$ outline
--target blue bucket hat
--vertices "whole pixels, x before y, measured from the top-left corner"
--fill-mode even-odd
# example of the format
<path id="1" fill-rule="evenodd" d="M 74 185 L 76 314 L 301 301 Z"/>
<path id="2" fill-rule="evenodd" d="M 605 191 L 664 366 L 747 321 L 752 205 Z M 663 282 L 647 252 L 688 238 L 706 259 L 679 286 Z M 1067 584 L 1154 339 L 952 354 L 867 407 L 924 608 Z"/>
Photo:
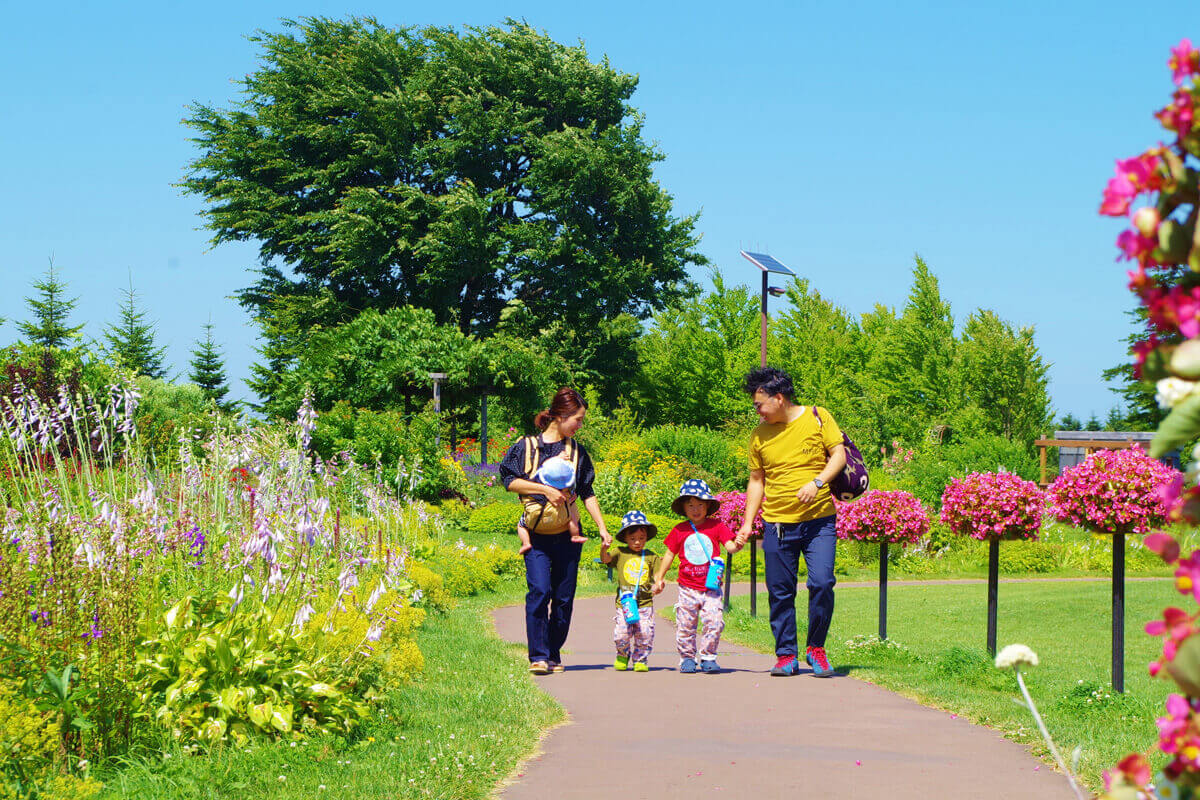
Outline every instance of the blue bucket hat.
<path id="1" fill-rule="evenodd" d="M 689 479 L 683 483 L 679 491 L 679 495 L 671 504 L 672 511 L 681 516 L 686 516 L 683 509 L 683 504 L 686 498 L 694 497 L 706 502 L 708 509 L 706 516 L 711 516 L 719 510 L 721 503 L 712 496 L 706 481 L 699 479 Z"/>
<path id="2" fill-rule="evenodd" d="M 657 532 L 657 528 L 654 524 L 650 523 L 644 513 L 638 510 L 632 510 L 623 515 L 620 529 L 614 537 L 623 544 L 626 540 L 626 534 L 632 529 L 638 527 L 646 528 L 648 532 L 647 540 L 654 537 Z"/>

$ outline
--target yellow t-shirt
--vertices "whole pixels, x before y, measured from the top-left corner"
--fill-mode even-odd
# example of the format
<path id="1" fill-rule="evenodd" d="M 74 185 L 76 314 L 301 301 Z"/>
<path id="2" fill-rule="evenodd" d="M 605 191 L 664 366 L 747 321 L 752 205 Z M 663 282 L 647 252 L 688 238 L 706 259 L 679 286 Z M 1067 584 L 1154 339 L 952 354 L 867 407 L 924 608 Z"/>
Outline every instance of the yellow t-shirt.
<path id="1" fill-rule="evenodd" d="M 828 485 L 820 488 L 813 502 L 805 506 L 795 495 L 801 487 L 818 476 L 827 464 L 829 448 L 843 443 L 841 431 L 831 414 L 825 408 L 817 407 L 823 424 L 819 426 L 811 406 L 801 406 L 801 414 L 789 423 L 761 424 L 753 431 L 748 450 L 750 470 L 762 470 L 765 474 L 765 494 L 762 507 L 763 518 L 768 522 L 791 523 L 805 521 L 835 514 L 835 509 Z"/>

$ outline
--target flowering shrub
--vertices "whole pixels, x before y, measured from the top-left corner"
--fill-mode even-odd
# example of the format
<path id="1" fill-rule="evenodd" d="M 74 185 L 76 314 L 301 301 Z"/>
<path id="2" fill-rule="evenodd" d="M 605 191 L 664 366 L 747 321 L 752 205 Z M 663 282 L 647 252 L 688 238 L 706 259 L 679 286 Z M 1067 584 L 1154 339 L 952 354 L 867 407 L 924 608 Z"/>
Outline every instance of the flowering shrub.
<path id="1" fill-rule="evenodd" d="M 915 544 L 929 531 L 930 521 L 928 513 L 915 496 L 905 491 L 869 491 L 854 502 L 839 503 L 836 524 L 838 538 L 877 543 Z"/>
<path id="2" fill-rule="evenodd" d="M 1160 488 L 1178 476 L 1177 471 L 1148 456 L 1136 445 L 1129 450 L 1117 451 L 1102 450 L 1088 456 L 1084 462 L 1064 472 L 1047 490 L 1051 514 L 1057 519 L 1072 525 L 1104 533 L 1145 533 L 1152 527 L 1163 524 L 1168 511 Z"/>
<path id="3" fill-rule="evenodd" d="M 715 517 L 736 533 L 741 528 L 744 519 L 746 500 L 745 492 L 728 491 L 714 495 L 721 505 Z M 763 528 L 763 522 L 761 508 L 754 521 L 752 528 L 752 536 L 762 536 Z"/>
<path id="4" fill-rule="evenodd" d="M 954 479 L 946 488 L 942 498 L 941 520 L 956 534 L 983 540 L 996 538 L 1004 540 L 1036 539 L 1043 512 L 1044 495 L 1034 483 L 1007 472 L 973 473 L 961 479 Z"/>

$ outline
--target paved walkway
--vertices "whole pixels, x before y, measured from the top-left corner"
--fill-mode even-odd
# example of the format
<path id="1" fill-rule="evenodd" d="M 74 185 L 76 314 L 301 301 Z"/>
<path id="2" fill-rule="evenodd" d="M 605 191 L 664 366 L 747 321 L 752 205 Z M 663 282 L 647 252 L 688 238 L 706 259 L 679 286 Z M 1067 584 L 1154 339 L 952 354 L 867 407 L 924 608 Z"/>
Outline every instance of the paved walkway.
<path id="1" fill-rule="evenodd" d="M 681 675 L 675 671 L 674 626 L 659 615 L 650 673 L 616 673 L 612 668 L 612 596 L 577 599 L 564 673 L 535 678 L 569 712 L 570 722 L 546 733 L 540 752 L 525 763 L 497 795 L 505 800 L 553 800 L 727 797 L 771 800 L 775 798 L 816 797 L 826 800 L 878 797 L 901 800 L 941 797 L 1074 800 L 1064 778 L 994 731 L 919 704 L 872 685 L 843 676 L 821 680 L 806 672 L 792 678 L 770 678 L 774 657 L 723 643 L 720 662 L 727 672 L 720 675 Z M 496 630 L 505 641 L 524 643 L 524 608 L 513 606 L 495 611 Z M 675 602 L 672 587 L 655 604 L 661 610 Z"/>

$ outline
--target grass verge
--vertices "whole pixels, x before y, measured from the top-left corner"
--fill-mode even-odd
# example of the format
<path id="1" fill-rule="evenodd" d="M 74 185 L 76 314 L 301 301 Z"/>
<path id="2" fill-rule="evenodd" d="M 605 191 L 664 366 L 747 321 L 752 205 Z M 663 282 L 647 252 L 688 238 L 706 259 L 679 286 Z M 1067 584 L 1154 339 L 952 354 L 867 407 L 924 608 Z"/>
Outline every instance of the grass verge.
<path id="1" fill-rule="evenodd" d="M 1149 677 L 1146 664 L 1161 653 L 1160 642 L 1141 632 L 1145 622 L 1159 617 L 1163 607 L 1179 601 L 1170 581 L 1135 581 L 1127 584 L 1126 612 L 1125 694 L 1116 694 L 1111 688 L 1111 591 L 1109 583 L 1002 583 L 999 591 L 998 646 L 1022 642 L 1037 652 L 1041 664 L 1027 673 L 1028 686 L 1060 751 L 1070 754 L 1078 745 L 1081 749 L 1081 777 L 1094 789 L 1101 784 L 1101 773 L 1129 752 L 1152 749 L 1157 739 L 1154 720 L 1173 684 Z M 888 641 L 879 643 L 877 635 L 878 591 L 873 587 L 838 588 L 837 607 L 828 641 L 829 656 L 837 670 L 999 730 L 1048 760 L 1048 755 L 1027 708 L 1016 703 L 1019 693 L 1012 672 L 997 670 L 986 652 L 986 585 L 889 586 Z M 735 598 L 734 608 L 727 613 L 725 638 L 770 653 L 774 648 L 767 618 L 768 597 L 758 594 L 759 617 L 749 617 L 749 597 Z M 807 615 L 807 594 L 801 589 L 797 611 L 800 641 L 804 641 Z"/>
<path id="2" fill-rule="evenodd" d="M 101 776 L 107 785 L 103 797 L 156 798 L 320 798 L 449 798 L 465 800 L 488 797 L 519 761 L 533 751 L 542 732 L 566 718 L 560 706 L 536 687 L 527 674 L 524 648 L 501 642 L 493 632 L 490 610 L 496 606 L 520 601 L 524 583 L 509 579 L 496 594 L 464 599 L 443 616 L 431 615 L 417 639 L 426 659 L 425 674 L 393 695 L 377 719 L 352 742 L 327 737 L 298 744 L 259 742 L 244 750 L 227 748 L 189 756 L 176 748 L 143 760 L 131 760 L 118 773 Z"/>

